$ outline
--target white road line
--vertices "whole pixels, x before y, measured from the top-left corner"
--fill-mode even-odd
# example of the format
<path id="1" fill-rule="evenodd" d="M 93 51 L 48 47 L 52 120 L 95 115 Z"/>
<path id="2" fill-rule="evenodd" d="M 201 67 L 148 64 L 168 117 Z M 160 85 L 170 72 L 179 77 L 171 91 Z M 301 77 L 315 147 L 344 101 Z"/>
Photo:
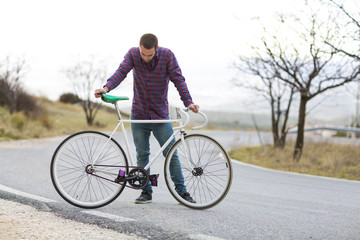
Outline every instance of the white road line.
<path id="1" fill-rule="evenodd" d="M 105 213 L 98 211 L 91 210 L 87 210 L 85 211 L 81 211 L 84 213 L 101 217 L 110 219 L 118 222 L 135 221 L 134 219 L 130 219 L 130 218 L 123 217 L 116 215 Z"/>
<path id="2" fill-rule="evenodd" d="M 200 234 L 190 234 L 189 237 L 190 239 L 201 240 L 224 240 L 226 239 L 211 236 Z"/>
<path id="3" fill-rule="evenodd" d="M 1 190 L 18 195 L 24 197 L 32 199 L 43 202 L 48 203 L 52 203 L 57 202 L 57 201 L 50 199 L 38 196 L 24 192 L 14 189 L 8 187 L 0 184 L 0 190 Z"/>

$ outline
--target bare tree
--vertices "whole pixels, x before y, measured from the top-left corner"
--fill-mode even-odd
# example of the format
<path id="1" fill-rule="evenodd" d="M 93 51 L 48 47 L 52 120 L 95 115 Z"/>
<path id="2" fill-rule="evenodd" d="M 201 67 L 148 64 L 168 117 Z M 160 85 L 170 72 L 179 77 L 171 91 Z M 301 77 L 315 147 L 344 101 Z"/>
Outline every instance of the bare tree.
<path id="1" fill-rule="evenodd" d="M 343 38 L 349 40 L 341 44 L 334 42 L 330 41 L 326 41 L 326 44 L 330 45 L 334 49 L 340 52 L 357 61 L 360 61 L 360 57 L 359 53 L 360 47 L 360 21 L 355 18 L 354 13 L 350 13 L 348 9 L 346 9 L 344 5 L 337 2 L 333 0 L 321 0 L 324 2 L 328 2 L 332 6 L 336 7 L 339 11 L 339 19 L 347 19 L 347 21 L 341 23 L 342 27 L 341 29 L 342 31 L 338 33 L 341 34 Z M 355 49 L 351 43 L 357 44 L 357 49 Z M 360 9 L 356 9 L 358 12 L 359 18 L 360 14 Z"/>
<path id="2" fill-rule="evenodd" d="M 299 94 L 300 101 L 298 111 L 297 136 L 293 156 L 296 161 L 300 160 L 304 143 L 304 128 L 306 119 L 307 103 L 316 96 L 320 95 L 329 90 L 339 87 L 356 79 L 360 73 L 360 66 L 352 61 L 346 56 L 341 55 L 338 51 L 330 47 L 326 42 L 334 42 L 339 43 L 344 39 L 338 38 L 337 32 L 339 28 L 333 18 L 321 20 L 316 12 L 309 15 L 307 22 L 303 19 L 292 16 L 288 17 L 282 16 L 279 19 L 279 24 L 283 25 L 282 32 L 276 32 L 270 35 L 270 38 L 265 35 L 262 39 L 263 48 L 261 53 L 265 61 L 254 61 L 254 63 L 260 64 L 258 68 L 263 67 L 261 64 L 265 64 L 265 70 L 270 69 L 272 78 L 279 80 L 291 89 L 291 93 L 295 92 Z M 285 32 L 288 34 L 294 34 L 296 40 L 290 42 L 286 39 L 281 39 Z M 258 76 L 262 77 L 259 73 L 253 72 Z"/>
<path id="3" fill-rule="evenodd" d="M 274 51 L 267 46 L 267 52 L 271 57 L 275 66 L 279 69 L 279 78 L 283 81 L 293 86 L 300 94 L 300 102 L 298 118 L 298 132 L 294 152 L 294 160 L 299 161 L 301 156 L 304 143 L 304 128 L 306 116 L 306 108 L 308 101 L 321 94 L 332 89 L 339 87 L 356 79 L 360 73 L 360 69 L 359 64 L 355 64 L 352 60 L 339 54 L 339 52 L 329 47 L 325 42 L 342 42 L 343 39 L 337 37 L 337 30 L 339 27 L 332 17 L 326 21 L 322 21 L 316 13 L 311 15 L 309 28 L 305 26 L 304 28 L 305 32 L 299 36 L 308 50 L 308 54 L 301 58 L 299 53 L 296 58 L 290 59 L 281 51 L 281 47 Z"/>
<path id="4" fill-rule="evenodd" d="M 261 50 L 257 48 L 254 48 L 254 53 L 253 57 L 239 56 L 239 62 L 234 63 L 234 67 L 247 75 L 252 75 L 257 76 L 259 81 L 253 81 L 241 78 L 234 79 L 234 84 L 237 86 L 246 88 L 251 90 L 265 99 L 270 105 L 273 142 L 275 148 L 283 149 L 285 145 L 288 130 L 287 125 L 291 106 L 294 94 L 294 88 L 284 83 L 277 78 L 276 68 L 270 65 L 269 58 L 261 55 Z"/>
<path id="5" fill-rule="evenodd" d="M 349 2 L 342 1 L 340 4 L 339 1 L 331 0 L 320 0 L 328 7 L 335 8 L 339 17 L 336 19 L 345 19 L 341 23 L 342 27 L 338 34 L 342 36 L 346 40 L 341 44 L 343 45 L 329 41 L 325 42 L 335 50 L 351 58 L 355 61 L 360 62 L 360 21 L 358 20 L 360 16 L 360 5 L 356 6 L 352 6 L 348 5 Z M 360 94 L 360 82 L 358 78 L 356 83 L 351 84 L 347 89 L 349 93 L 353 95 L 356 99 L 355 117 L 352 121 L 351 125 L 355 127 L 360 127 L 360 108 L 359 104 Z M 359 137 L 360 135 L 357 134 L 354 136 Z"/>
<path id="6" fill-rule="evenodd" d="M 0 105 L 4 105 L 8 107 L 11 114 L 15 112 L 19 96 L 21 95 L 22 91 L 21 85 L 22 83 L 21 81 L 25 75 L 27 68 L 26 62 L 24 58 L 20 59 L 13 60 L 10 56 L 6 56 L 3 61 L 0 62 Z"/>
<path id="7" fill-rule="evenodd" d="M 74 67 L 67 70 L 66 75 L 72 84 L 75 95 L 81 100 L 81 104 L 86 116 L 87 125 L 91 126 L 93 125 L 95 117 L 101 105 L 101 104 L 92 101 L 93 97 L 93 93 L 94 89 L 100 85 L 104 80 L 106 76 L 106 71 L 104 67 L 99 66 L 95 67 L 95 62 L 93 59 L 90 61 L 80 61 L 76 63 Z"/>

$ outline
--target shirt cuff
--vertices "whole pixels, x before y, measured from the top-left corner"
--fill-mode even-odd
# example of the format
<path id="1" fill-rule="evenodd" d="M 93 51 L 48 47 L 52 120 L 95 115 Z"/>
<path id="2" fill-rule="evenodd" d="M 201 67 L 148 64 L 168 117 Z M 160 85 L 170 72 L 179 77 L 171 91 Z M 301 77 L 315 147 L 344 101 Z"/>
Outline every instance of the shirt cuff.
<path id="1" fill-rule="evenodd" d="M 104 88 L 105 87 L 109 88 L 108 89 L 107 93 L 111 91 L 112 90 L 110 86 L 107 84 L 106 84 L 102 87 Z"/>

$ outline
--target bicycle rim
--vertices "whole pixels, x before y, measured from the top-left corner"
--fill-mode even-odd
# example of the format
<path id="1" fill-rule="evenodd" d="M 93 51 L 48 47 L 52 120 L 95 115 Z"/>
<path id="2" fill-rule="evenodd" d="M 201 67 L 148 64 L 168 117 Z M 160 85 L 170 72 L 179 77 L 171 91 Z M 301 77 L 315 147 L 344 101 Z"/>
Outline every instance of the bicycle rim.
<path id="1" fill-rule="evenodd" d="M 172 147 L 167 155 L 164 170 L 166 183 L 169 190 L 176 200 L 188 207 L 196 209 L 204 209 L 212 207 L 222 201 L 227 194 L 230 188 L 232 180 L 232 168 L 230 159 L 227 153 L 219 143 L 213 139 L 207 136 L 199 134 L 185 135 L 185 144 L 179 139 Z M 181 166 L 181 170 L 184 178 L 184 184 L 193 199 L 197 203 L 191 203 L 182 198 L 175 189 L 175 185 L 173 181 L 174 177 L 170 172 L 170 165 L 172 161 L 175 161 L 177 155 Z"/>
<path id="2" fill-rule="evenodd" d="M 73 205 L 84 208 L 94 208 L 101 207 L 115 200 L 123 190 L 125 186 L 109 181 L 115 179 L 120 169 L 119 165 L 124 167 L 120 168 L 128 173 L 128 163 L 124 152 L 120 145 L 113 139 L 108 142 L 109 136 L 100 132 L 86 131 L 74 134 L 65 139 L 58 147 L 54 153 L 51 164 L 51 177 L 54 187 L 62 198 Z M 89 171 L 89 167 L 95 159 L 98 158 L 93 172 Z"/>

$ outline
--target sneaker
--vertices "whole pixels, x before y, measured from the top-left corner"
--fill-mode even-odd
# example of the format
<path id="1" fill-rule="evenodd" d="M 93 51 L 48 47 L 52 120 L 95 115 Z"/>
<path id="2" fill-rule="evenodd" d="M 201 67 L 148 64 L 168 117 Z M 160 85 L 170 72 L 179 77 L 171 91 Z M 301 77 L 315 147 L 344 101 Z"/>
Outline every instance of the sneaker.
<path id="1" fill-rule="evenodd" d="M 194 201 L 193 199 L 187 191 L 186 193 L 184 193 L 181 197 L 187 201 L 191 203 L 196 203 L 195 199 Z"/>
<path id="2" fill-rule="evenodd" d="M 138 204 L 151 203 L 152 201 L 152 194 L 146 191 L 142 191 L 140 196 L 135 201 L 136 204 Z"/>

